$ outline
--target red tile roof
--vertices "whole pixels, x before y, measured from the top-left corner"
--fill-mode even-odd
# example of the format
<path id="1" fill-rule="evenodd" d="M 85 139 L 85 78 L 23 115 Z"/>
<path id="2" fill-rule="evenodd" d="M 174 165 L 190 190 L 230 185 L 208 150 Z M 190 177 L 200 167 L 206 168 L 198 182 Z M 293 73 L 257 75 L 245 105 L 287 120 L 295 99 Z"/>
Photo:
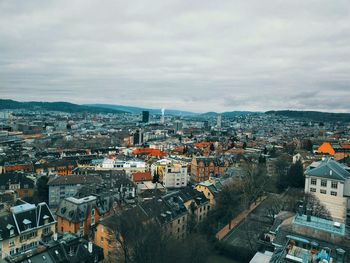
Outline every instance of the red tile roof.
<path id="1" fill-rule="evenodd" d="M 152 180 L 152 176 L 150 172 L 135 172 L 137 173 L 133 173 L 132 176 L 133 181 L 136 182 L 150 181 Z"/>
<path id="2" fill-rule="evenodd" d="M 159 150 L 160 149 L 146 148 L 139 148 L 133 151 L 134 156 L 135 155 L 142 155 L 142 154 L 155 157 L 163 157 L 167 155 L 166 153 Z"/>

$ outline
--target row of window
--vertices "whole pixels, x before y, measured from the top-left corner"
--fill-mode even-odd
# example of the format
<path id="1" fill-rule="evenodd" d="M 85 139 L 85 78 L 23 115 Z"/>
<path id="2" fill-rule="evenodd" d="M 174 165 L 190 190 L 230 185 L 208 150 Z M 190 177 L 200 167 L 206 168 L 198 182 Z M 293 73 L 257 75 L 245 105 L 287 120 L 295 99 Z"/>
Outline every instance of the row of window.
<path id="1" fill-rule="evenodd" d="M 320 189 L 320 193 L 323 194 L 327 194 L 327 190 L 323 189 Z M 330 195 L 335 196 L 337 196 L 337 192 L 333 191 L 330 191 Z M 310 192 L 316 193 L 314 192 L 316 192 L 316 188 L 310 188 Z"/>
<path id="2" fill-rule="evenodd" d="M 336 189 L 338 188 L 338 182 L 334 181 L 331 181 L 331 188 Z M 323 187 L 327 187 L 327 182 L 329 181 L 325 180 L 321 180 L 321 186 Z M 311 179 L 311 185 L 317 185 L 317 179 Z"/>
<path id="3" fill-rule="evenodd" d="M 20 242 L 28 240 L 33 238 L 37 236 L 37 231 L 33 231 L 33 232 L 26 234 L 20 236 Z"/>

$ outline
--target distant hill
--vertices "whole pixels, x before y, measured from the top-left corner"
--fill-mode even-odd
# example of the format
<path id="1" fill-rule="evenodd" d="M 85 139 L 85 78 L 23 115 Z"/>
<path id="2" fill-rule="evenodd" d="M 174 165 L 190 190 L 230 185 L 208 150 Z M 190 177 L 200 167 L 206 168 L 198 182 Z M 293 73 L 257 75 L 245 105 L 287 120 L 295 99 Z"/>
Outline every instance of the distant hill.
<path id="1" fill-rule="evenodd" d="M 233 117 L 242 116 L 250 114 L 255 114 L 258 112 L 242 111 L 234 111 L 230 112 L 221 112 L 223 113 L 210 112 L 204 113 L 199 116 L 208 118 L 212 117 L 216 117 L 219 113 L 220 114 L 224 117 L 233 118 Z"/>
<path id="2" fill-rule="evenodd" d="M 72 113 L 86 112 L 95 113 L 116 113 L 114 114 L 126 113 L 123 111 L 89 106 L 81 105 L 65 102 L 21 102 L 8 99 L 0 99 L 0 110 L 9 109 L 16 109 L 37 110 L 56 111 Z"/>
<path id="3" fill-rule="evenodd" d="M 350 122 L 350 113 L 331 113 L 327 112 L 309 111 L 301 111 L 285 110 L 282 110 L 278 111 L 269 111 L 265 112 L 265 114 L 272 115 L 283 116 L 291 118 L 301 119 L 305 119 L 310 120 L 322 122 Z"/>
<path id="4" fill-rule="evenodd" d="M 142 112 L 143 111 L 150 111 L 151 114 L 161 114 L 161 110 L 159 109 L 152 109 L 139 107 L 127 106 L 120 105 L 104 104 L 87 104 L 87 106 L 91 106 L 96 107 L 123 111 L 131 113 L 138 114 Z M 165 109 L 165 114 L 167 115 L 180 116 L 194 116 L 199 114 L 191 112 L 185 111 L 175 110 L 169 109 Z"/>

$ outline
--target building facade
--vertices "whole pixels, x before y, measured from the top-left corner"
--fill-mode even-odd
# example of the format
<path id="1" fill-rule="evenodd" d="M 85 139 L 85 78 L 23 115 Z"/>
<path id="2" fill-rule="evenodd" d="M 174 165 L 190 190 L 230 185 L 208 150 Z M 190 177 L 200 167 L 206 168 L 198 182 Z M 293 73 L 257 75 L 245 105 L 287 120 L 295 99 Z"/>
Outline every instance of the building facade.
<path id="1" fill-rule="evenodd" d="M 100 219 L 105 217 L 109 215 L 112 211 L 112 197 L 87 196 L 89 197 L 80 198 L 68 197 L 61 201 L 56 213 L 57 217 L 57 229 L 58 233 L 71 233 L 76 234 L 79 236 L 89 236 L 93 235 L 92 231 L 96 224 Z"/>
<path id="2" fill-rule="evenodd" d="M 350 215 L 350 168 L 333 160 L 332 158 L 326 158 L 319 162 L 315 162 L 308 166 L 305 172 L 305 192 L 314 194 L 329 211 L 334 221 L 344 223 Z"/>
<path id="3" fill-rule="evenodd" d="M 153 176 L 158 176 L 159 180 L 164 186 L 166 188 L 181 188 L 186 187 L 189 181 L 188 171 L 187 168 L 187 164 L 182 162 L 168 159 L 162 159 L 152 164 L 151 168 L 151 172 Z"/>
<path id="4" fill-rule="evenodd" d="M 0 254 L 1 258 L 8 258 L 13 259 L 29 251 L 38 247 L 40 241 L 43 242 L 48 239 L 56 232 L 55 227 L 56 222 L 52 213 L 46 203 L 40 203 L 37 205 L 26 203 L 11 207 L 10 210 L 2 211 L 0 218 L 0 232 L 1 236 L 0 241 Z"/>
<path id="5" fill-rule="evenodd" d="M 198 183 L 201 182 L 208 180 L 211 177 L 218 177 L 224 174 L 227 168 L 233 165 L 233 161 L 232 158 L 226 157 L 200 157 L 196 156 L 192 158 L 191 167 L 191 181 Z"/>
<path id="6" fill-rule="evenodd" d="M 58 176 L 52 179 L 48 182 L 49 190 L 49 203 L 50 207 L 57 207 L 61 200 L 66 198 L 75 196 L 78 191 L 82 186 L 87 185 L 96 185 L 102 182 L 101 178 L 95 176 L 89 175 L 70 175 L 66 176 Z"/>

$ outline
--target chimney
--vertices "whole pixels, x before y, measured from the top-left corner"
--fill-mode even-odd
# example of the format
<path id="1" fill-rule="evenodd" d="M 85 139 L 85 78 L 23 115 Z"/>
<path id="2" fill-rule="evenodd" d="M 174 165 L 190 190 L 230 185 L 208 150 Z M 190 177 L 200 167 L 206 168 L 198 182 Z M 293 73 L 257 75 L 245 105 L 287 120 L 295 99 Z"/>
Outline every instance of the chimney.
<path id="1" fill-rule="evenodd" d="M 309 207 L 306 212 L 307 218 L 307 222 L 311 222 L 311 211 L 312 211 Z"/>
<path id="2" fill-rule="evenodd" d="M 345 250 L 344 250 L 341 248 L 337 248 L 336 251 L 336 263 L 345 263 Z"/>
<path id="3" fill-rule="evenodd" d="M 93 251 L 93 245 L 91 241 L 88 243 L 88 252 L 91 254 Z"/>

